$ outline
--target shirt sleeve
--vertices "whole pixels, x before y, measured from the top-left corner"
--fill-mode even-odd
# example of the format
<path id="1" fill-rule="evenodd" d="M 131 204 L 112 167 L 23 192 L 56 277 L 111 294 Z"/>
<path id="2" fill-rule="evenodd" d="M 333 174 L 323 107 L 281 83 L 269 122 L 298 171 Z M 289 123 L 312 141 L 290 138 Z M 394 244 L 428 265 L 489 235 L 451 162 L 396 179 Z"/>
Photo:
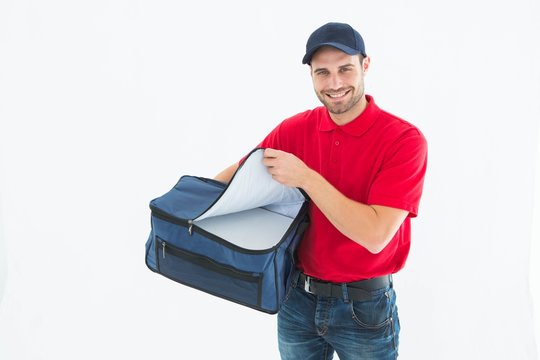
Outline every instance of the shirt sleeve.
<path id="1" fill-rule="evenodd" d="M 411 129 L 406 135 L 399 138 L 390 148 L 380 169 L 375 178 L 368 195 L 368 204 L 373 205 L 381 205 L 405 210 L 409 212 L 409 217 L 417 217 L 418 210 L 423 188 L 424 178 L 427 166 L 427 143 L 421 132 L 416 129 Z"/>

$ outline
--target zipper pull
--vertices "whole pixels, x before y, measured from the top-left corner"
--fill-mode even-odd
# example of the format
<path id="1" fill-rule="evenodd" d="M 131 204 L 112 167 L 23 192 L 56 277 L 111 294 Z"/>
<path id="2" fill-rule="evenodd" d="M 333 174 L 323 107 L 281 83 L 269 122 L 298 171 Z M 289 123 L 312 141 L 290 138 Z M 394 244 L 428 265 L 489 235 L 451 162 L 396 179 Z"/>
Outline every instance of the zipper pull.
<path id="1" fill-rule="evenodd" d="M 189 227 L 188 228 L 188 232 L 190 236 L 192 235 L 193 221 L 194 220 L 188 220 Z"/>
<path id="2" fill-rule="evenodd" d="M 165 258 L 165 253 L 166 243 L 164 242 L 162 242 L 162 256 L 164 260 Z"/>

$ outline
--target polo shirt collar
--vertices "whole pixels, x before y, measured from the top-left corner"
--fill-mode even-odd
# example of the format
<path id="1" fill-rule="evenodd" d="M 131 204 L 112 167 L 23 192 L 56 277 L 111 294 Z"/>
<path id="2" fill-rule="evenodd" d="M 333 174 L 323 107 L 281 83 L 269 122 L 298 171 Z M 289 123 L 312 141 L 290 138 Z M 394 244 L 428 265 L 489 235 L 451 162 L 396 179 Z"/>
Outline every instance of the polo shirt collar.
<path id="1" fill-rule="evenodd" d="M 375 103 L 373 97 L 369 95 L 365 95 L 368 103 L 367 106 L 359 116 L 345 125 L 339 126 L 333 121 L 327 109 L 325 110 L 320 123 L 319 128 L 320 131 L 331 131 L 338 128 L 351 135 L 356 136 L 360 136 L 371 127 L 371 126 L 376 120 L 381 110 Z"/>

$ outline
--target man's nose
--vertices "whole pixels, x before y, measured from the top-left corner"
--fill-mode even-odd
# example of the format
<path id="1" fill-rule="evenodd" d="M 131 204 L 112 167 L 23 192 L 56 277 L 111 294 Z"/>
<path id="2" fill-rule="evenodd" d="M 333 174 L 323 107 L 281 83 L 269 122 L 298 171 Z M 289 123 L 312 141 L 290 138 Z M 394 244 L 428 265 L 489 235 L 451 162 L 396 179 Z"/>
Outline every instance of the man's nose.
<path id="1" fill-rule="evenodd" d="M 341 78 L 338 74 L 331 74 L 329 78 L 329 84 L 328 84 L 331 89 L 336 90 L 342 87 L 342 83 L 343 85 Z"/>

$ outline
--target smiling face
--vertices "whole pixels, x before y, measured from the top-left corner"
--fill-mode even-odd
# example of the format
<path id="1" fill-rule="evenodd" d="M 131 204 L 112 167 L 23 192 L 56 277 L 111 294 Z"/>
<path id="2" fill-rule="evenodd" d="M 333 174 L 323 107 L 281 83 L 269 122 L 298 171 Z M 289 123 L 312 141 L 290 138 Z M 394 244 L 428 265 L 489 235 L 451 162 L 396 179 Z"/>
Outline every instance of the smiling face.
<path id="1" fill-rule="evenodd" d="M 328 110 L 332 119 L 339 125 L 343 125 L 353 120 L 364 110 L 367 105 L 366 99 L 364 95 L 364 76 L 369 66 L 369 57 L 364 58 L 361 64 L 359 60 L 359 55 L 352 56 L 332 47 L 325 46 L 320 48 L 313 56 L 311 60 L 311 74 L 315 92 L 318 98 Z"/>

